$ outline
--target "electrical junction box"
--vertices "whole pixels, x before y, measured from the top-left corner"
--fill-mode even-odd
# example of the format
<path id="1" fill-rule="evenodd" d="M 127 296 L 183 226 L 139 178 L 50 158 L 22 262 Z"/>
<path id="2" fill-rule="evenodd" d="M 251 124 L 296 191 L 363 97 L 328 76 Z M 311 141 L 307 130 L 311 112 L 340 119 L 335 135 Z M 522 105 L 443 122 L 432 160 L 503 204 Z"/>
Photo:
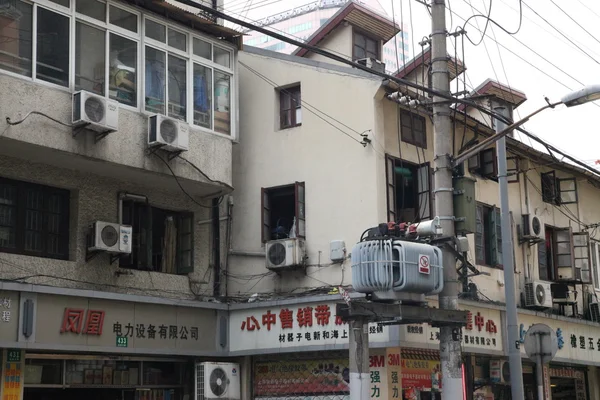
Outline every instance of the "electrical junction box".
<path id="1" fill-rule="evenodd" d="M 346 256 L 346 251 L 345 242 L 342 240 L 334 240 L 330 242 L 330 257 L 331 261 L 336 262 L 340 262 L 344 260 Z"/>
<path id="2" fill-rule="evenodd" d="M 457 235 L 463 235 L 475 233 L 476 229 L 476 212 L 475 185 L 476 180 L 469 177 L 459 177 L 453 179 L 454 193 L 453 198 L 454 204 L 455 230 Z"/>

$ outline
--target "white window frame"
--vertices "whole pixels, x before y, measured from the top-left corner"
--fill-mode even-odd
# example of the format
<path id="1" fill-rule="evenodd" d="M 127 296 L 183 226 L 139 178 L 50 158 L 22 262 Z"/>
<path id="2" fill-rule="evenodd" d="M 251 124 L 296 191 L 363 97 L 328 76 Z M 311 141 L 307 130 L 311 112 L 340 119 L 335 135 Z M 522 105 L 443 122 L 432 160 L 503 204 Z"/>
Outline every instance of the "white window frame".
<path id="1" fill-rule="evenodd" d="M 593 284 L 595 291 L 600 292 L 600 241 L 594 240 L 590 240 L 590 251 L 591 257 L 590 262 L 592 271 L 591 272 L 592 276 Z"/>
<path id="2" fill-rule="evenodd" d="M 105 68 L 104 97 L 109 98 L 110 92 L 109 87 L 110 35 L 114 34 L 136 42 L 137 47 L 136 100 L 136 107 L 121 103 L 119 107 L 147 115 L 154 115 L 145 110 L 145 45 L 151 46 L 165 52 L 168 61 L 168 53 L 186 59 L 186 121 L 193 129 L 237 141 L 238 137 L 238 109 L 236 101 L 238 97 L 238 82 L 236 60 L 237 56 L 234 46 L 201 34 L 190 29 L 162 19 L 150 12 L 140 10 L 113 0 L 97 0 L 106 5 L 104 22 L 76 12 L 76 0 L 70 0 L 68 8 L 47 0 L 18 0 L 32 5 L 32 44 L 31 73 L 30 77 L 0 68 L 0 73 L 71 93 L 75 91 L 75 60 L 76 44 L 75 37 L 77 21 L 105 31 Z M 37 68 L 37 10 L 39 6 L 69 18 L 70 25 L 68 86 L 64 86 L 36 78 Z M 193 64 L 198 64 L 211 69 L 212 86 L 211 91 L 211 130 L 193 123 Z M 224 134 L 214 130 L 215 98 L 214 74 L 216 70 L 230 76 L 229 94 L 230 98 L 230 134 Z M 137 16 L 137 33 L 128 30 L 109 23 L 110 7 L 116 7 Z M 147 18 L 166 27 L 165 44 L 145 37 L 145 22 Z M 186 35 L 186 52 L 168 46 L 168 32 L 170 28 Z M 211 60 L 206 59 L 193 54 L 193 43 L 195 37 L 211 45 Z M 230 54 L 230 67 L 228 68 L 214 62 L 214 45 Z M 168 115 L 168 91 L 165 87 L 166 105 L 165 110 Z"/>

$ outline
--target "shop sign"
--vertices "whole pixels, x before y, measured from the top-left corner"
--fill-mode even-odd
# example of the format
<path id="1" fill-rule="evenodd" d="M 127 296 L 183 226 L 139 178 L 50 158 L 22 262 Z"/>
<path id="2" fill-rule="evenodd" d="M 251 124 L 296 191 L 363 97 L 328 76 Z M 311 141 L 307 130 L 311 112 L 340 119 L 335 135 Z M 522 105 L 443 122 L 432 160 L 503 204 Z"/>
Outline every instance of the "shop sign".
<path id="1" fill-rule="evenodd" d="M 370 382 L 370 399 L 401 399 L 402 393 L 401 364 L 400 347 L 383 349 L 372 349 L 370 352 L 369 362 Z"/>
<path id="2" fill-rule="evenodd" d="M 503 350 L 501 334 L 499 333 L 500 319 L 500 312 L 497 310 L 471 308 L 467 314 L 467 324 L 463 330 L 463 343 L 465 347 L 472 347 L 482 349 Z M 405 325 L 405 340 L 410 342 L 429 343 L 435 344 L 439 343 L 440 333 L 438 328 L 434 328 L 426 324 L 413 324 L 411 325 Z"/>
<path id="3" fill-rule="evenodd" d="M 441 370 L 439 361 L 426 360 L 410 359 L 401 359 L 402 381 L 402 387 L 407 388 L 415 388 L 420 390 L 427 389 L 441 390 Z"/>
<path id="4" fill-rule="evenodd" d="M 524 314 L 519 314 L 518 318 L 519 320 L 520 342 L 523 343 L 528 329 L 533 325 L 538 323 L 542 323 L 547 325 L 556 332 L 558 343 L 558 351 L 556 355 L 557 358 L 576 360 L 586 362 L 600 362 L 600 326 L 585 324 L 581 324 L 550 318 L 546 318 Z M 521 346 L 522 351 L 524 354 L 524 346 Z"/>
<path id="5" fill-rule="evenodd" d="M 79 308 L 70 308 L 66 307 L 64 311 L 60 333 L 73 333 L 78 334 L 82 333 L 88 335 L 102 335 L 105 312 L 102 310 L 86 310 Z"/>
<path id="6" fill-rule="evenodd" d="M 11 312 L 12 299 L 8 297 L 2 297 L 4 298 L 0 298 L 0 321 L 3 323 L 8 323 L 10 322 L 12 317 Z"/>
<path id="7" fill-rule="evenodd" d="M 348 323 L 341 320 L 339 316 L 335 316 L 336 303 L 320 303 L 308 305 L 276 307 L 234 311 L 230 313 L 230 351 L 253 349 L 281 348 L 286 347 L 343 344 L 348 343 L 349 339 Z M 388 328 L 374 324 L 369 324 L 369 343 L 389 341 Z"/>
<path id="8" fill-rule="evenodd" d="M 24 379 L 24 373 L 23 369 L 24 365 L 24 358 L 21 350 L 13 349 L 7 349 L 3 351 L 2 386 L 2 400 L 18 400 L 22 398 Z"/>

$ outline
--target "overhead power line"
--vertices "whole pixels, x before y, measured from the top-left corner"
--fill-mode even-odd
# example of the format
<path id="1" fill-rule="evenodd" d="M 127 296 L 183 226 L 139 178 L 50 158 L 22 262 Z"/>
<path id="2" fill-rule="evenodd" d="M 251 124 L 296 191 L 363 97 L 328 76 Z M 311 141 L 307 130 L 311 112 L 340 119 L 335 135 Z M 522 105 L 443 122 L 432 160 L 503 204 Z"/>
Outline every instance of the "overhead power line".
<path id="1" fill-rule="evenodd" d="M 600 43 L 600 41 L 586 29 L 576 20 L 562 8 L 557 4 L 556 4 L 554 0 L 550 0 L 552 3 L 554 5 L 564 14 L 572 21 L 577 25 L 593 39 L 598 43 Z"/>

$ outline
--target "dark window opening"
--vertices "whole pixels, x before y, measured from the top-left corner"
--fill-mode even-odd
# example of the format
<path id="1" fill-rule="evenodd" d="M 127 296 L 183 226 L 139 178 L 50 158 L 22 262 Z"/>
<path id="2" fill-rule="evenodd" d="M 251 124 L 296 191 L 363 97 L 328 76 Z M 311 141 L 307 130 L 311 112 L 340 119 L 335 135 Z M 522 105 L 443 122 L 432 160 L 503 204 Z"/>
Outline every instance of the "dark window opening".
<path id="1" fill-rule="evenodd" d="M 418 165 L 394 158 L 390 156 L 386 156 L 387 201 L 388 205 L 388 220 L 396 222 L 417 222 L 431 218 L 432 213 L 430 188 L 431 176 L 430 167 L 428 163 Z"/>
<path id="2" fill-rule="evenodd" d="M 295 184 L 270 188 L 262 188 L 262 242 L 293 237 L 305 238 L 305 186 L 303 182 L 296 182 Z"/>
<path id="3" fill-rule="evenodd" d="M 426 149 L 427 147 L 426 122 L 424 117 L 401 109 L 400 115 L 401 133 L 401 138 L 404 142 Z"/>
<path id="4" fill-rule="evenodd" d="M 185 274 L 193 271 L 193 214 L 186 212 L 176 212 L 153 207 L 143 202 L 129 201 L 123 201 L 123 215 L 122 224 L 132 225 L 132 254 L 120 258 L 120 267 L 175 274 Z"/>
<path id="5" fill-rule="evenodd" d="M 364 34 L 355 31 L 353 37 L 353 60 L 356 60 L 368 58 L 372 58 L 380 61 L 380 56 L 379 41 Z"/>
<path id="6" fill-rule="evenodd" d="M 468 160 L 468 165 L 469 171 L 473 174 L 478 175 L 484 178 L 494 180 L 498 179 L 497 161 L 495 148 L 490 149 L 483 150 Z"/>
<path id="7" fill-rule="evenodd" d="M 0 178 L 0 251 L 4 252 L 67 260 L 69 248 L 69 219 L 70 195 L 69 191 L 46 186 Z"/>
<path id="8" fill-rule="evenodd" d="M 477 204 L 477 211 L 476 230 L 475 237 L 476 259 L 477 264 L 495 267 L 502 268 L 502 242 L 501 219 L 501 214 L 498 208 L 481 204 Z"/>
<path id="9" fill-rule="evenodd" d="M 291 128 L 302 124 L 301 91 L 300 85 L 283 89 L 280 89 L 280 128 L 283 129 Z"/>
<path id="10" fill-rule="evenodd" d="M 538 244 L 538 266 L 539 276 L 541 280 L 554 281 L 561 281 L 591 283 L 590 258 L 589 247 L 590 241 L 588 232 L 572 232 L 571 228 L 559 228 L 548 226 L 545 227 L 546 241 Z"/>
<path id="11" fill-rule="evenodd" d="M 543 173 L 541 175 L 542 198 L 544 202 L 555 205 L 568 204 L 574 204 L 578 202 L 578 198 L 577 187 L 575 178 L 557 178 L 554 170 L 549 172 Z"/>

